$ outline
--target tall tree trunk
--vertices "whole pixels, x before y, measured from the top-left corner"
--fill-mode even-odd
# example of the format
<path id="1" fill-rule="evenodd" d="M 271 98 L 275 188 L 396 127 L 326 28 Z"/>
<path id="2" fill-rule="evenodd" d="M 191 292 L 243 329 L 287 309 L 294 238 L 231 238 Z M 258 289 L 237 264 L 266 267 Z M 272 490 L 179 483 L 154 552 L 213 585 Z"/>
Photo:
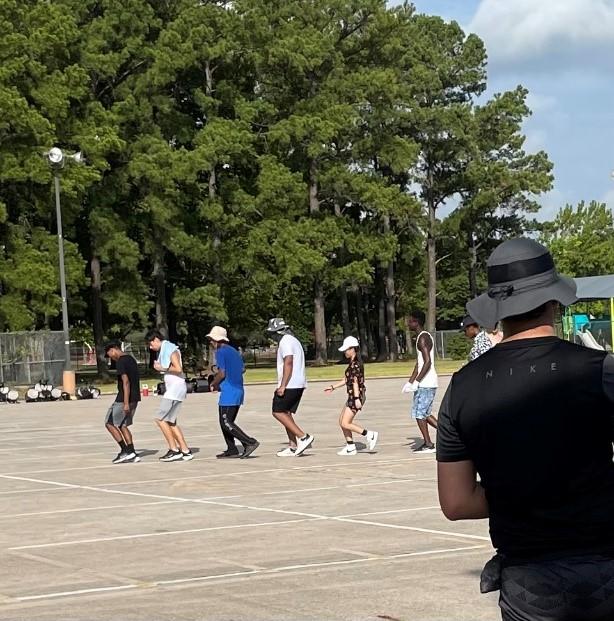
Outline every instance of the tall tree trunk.
<path id="1" fill-rule="evenodd" d="M 377 306 L 377 320 L 375 324 L 375 330 L 377 346 L 377 361 L 381 362 L 388 359 L 388 347 L 386 337 L 386 313 L 385 282 L 384 278 L 385 270 L 385 265 L 381 264 L 375 271 L 376 286 L 375 290 Z"/>
<path id="2" fill-rule="evenodd" d="M 156 302 L 155 301 L 156 327 L 162 334 L 166 338 L 168 338 L 168 317 L 166 291 L 166 277 L 163 251 L 158 247 L 155 253 L 154 258 L 153 274 L 155 282 Z"/>
<path id="3" fill-rule="evenodd" d="M 349 302 L 347 292 L 345 285 L 341 285 L 339 288 L 339 293 L 341 305 L 341 320 L 344 338 L 352 334 L 352 328 L 350 319 Z"/>
<path id="4" fill-rule="evenodd" d="M 381 286 L 378 297 L 378 310 L 377 333 L 377 338 L 378 350 L 377 361 L 382 362 L 388 360 L 388 349 L 386 337 L 386 302 L 384 298 L 384 290 Z"/>
<path id="5" fill-rule="evenodd" d="M 214 251 L 213 278 L 214 282 L 220 287 L 222 279 L 221 270 L 221 264 L 218 250 L 221 243 L 221 237 L 220 232 L 217 226 L 213 223 L 212 230 L 212 244 Z M 206 60 L 204 65 L 205 83 L 205 92 L 207 96 L 213 98 L 215 89 L 214 76 L 215 68 L 211 66 L 210 60 Z M 210 201 L 215 201 L 217 197 L 217 181 L 216 164 L 212 163 L 209 169 L 208 194 Z"/>
<path id="6" fill-rule="evenodd" d="M 406 355 L 409 357 L 413 357 L 415 353 L 414 347 L 413 346 L 411 330 L 410 331 L 409 324 L 410 316 L 405 314 L 404 319 L 405 332 L 406 348 Z"/>
<path id="7" fill-rule="evenodd" d="M 343 284 L 338 288 L 341 306 L 341 320 L 344 338 L 352 334 L 352 328 L 350 320 L 349 304 L 346 286 L 347 285 Z M 342 217 L 342 212 L 339 203 L 335 200 L 334 207 L 334 212 L 336 217 Z M 345 254 L 346 256 L 345 248 L 341 248 L 339 252 L 339 258 L 342 265 L 345 265 Z"/>
<path id="8" fill-rule="evenodd" d="M 432 335 L 435 331 L 436 323 L 436 287 L 437 283 L 436 266 L 436 206 L 430 197 L 428 203 L 428 224 L 427 247 L 428 286 L 428 295 L 426 328 Z"/>
<path id="9" fill-rule="evenodd" d="M 390 260 L 386 267 L 385 281 L 386 311 L 389 359 L 394 362 L 398 359 L 398 345 L 396 325 L 396 295 L 394 277 L 394 261 Z M 384 233 L 386 234 L 390 232 L 390 218 L 386 214 L 383 219 Z"/>
<path id="10" fill-rule="evenodd" d="M 325 316 L 325 300 L 321 281 L 317 280 L 314 286 L 314 320 L 315 342 L 315 365 L 325 365 L 327 362 L 326 331 Z"/>
<path id="11" fill-rule="evenodd" d="M 478 263 L 477 248 L 473 232 L 470 232 L 468 238 L 468 244 L 470 252 L 469 284 L 470 294 L 471 298 L 475 298 L 478 294 L 477 277 L 477 269 Z"/>
<path id="12" fill-rule="evenodd" d="M 356 316 L 359 336 L 361 357 L 365 360 L 369 360 L 369 341 L 367 324 L 365 321 L 364 298 L 360 286 L 356 290 Z"/>
<path id="13" fill-rule="evenodd" d="M 109 371 L 107 362 L 104 356 L 104 333 L 102 317 L 101 277 L 100 258 L 94 253 L 90 262 L 91 288 L 93 319 L 94 347 L 95 347 L 96 361 L 98 375 L 104 380 L 108 380 L 109 376 Z"/>
<path id="14" fill-rule="evenodd" d="M 327 338 L 325 318 L 325 300 L 323 284 L 320 278 L 316 277 L 314 284 L 314 313 L 315 345 L 315 365 L 325 365 L 327 362 Z M 311 215 L 316 215 L 320 209 L 320 205 L 318 195 L 319 191 L 318 178 L 318 164 L 316 159 L 312 159 L 310 163 L 309 178 L 309 210 Z"/>
<path id="15" fill-rule="evenodd" d="M 392 261 L 387 264 L 386 279 L 386 309 L 388 336 L 389 358 L 391 361 L 396 362 L 398 358 L 399 350 L 397 335 L 396 316 L 396 296 L 394 278 L 394 264 Z"/>

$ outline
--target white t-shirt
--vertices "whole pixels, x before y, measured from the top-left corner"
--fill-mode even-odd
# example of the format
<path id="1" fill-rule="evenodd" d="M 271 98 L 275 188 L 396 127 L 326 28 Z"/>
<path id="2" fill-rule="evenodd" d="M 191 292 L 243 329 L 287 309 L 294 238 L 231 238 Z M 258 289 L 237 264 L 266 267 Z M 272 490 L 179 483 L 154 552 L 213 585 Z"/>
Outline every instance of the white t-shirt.
<path id="1" fill-rule="evenodd" d="M 299 340 L 291 334 L 285 334 L 279 342 L 277 354 L 278 387 L 281 383 L 283 378 L 284 358 L 288 356 L 293 356 L 293 369 L 291 377 L 286 388 L 305 388 L 307 384 L 305 373 L 305 356 L 303 348 Z"/>

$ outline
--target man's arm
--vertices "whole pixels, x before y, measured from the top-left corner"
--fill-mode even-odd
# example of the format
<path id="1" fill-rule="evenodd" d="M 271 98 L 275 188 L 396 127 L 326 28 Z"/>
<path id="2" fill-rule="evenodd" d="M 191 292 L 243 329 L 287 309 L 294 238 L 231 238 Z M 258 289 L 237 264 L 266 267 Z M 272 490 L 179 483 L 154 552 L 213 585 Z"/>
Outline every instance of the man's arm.
<path id="1" fill-rule="evenodd" d="M 604 359 L 603 366 L 603 388 L 606 398 L 614 405 L 614 357 L 612 354 L 608 354 Z M 611 440 L 614 442 L 614 406 L 611 411 L 613 412 L 610 416 L 611 432 Z"/>
<path id="2" fill-rule="evenodd" d="M 444 515 L 450 520 L 477 519 L 487 518 L 490 514 L 483 487 L 477 480 L 475 466 L 471 460 L 452 462 L 439 462 L 437 466 L 439 502 Z"/>
<path id="3" fill-rule="evenodd" d="M 177 350 L 172 353 L 171 358 L 170 364 L 166 372 L 170 374 L 174 374 L 179 375 L 183 373 L 182 363 L 180 354 L 178 350 Z"/>
<path id="4" fill-rule="evenodd" d="M 277 390 L 277 394 L 281 397 L 284 395 L 286 387 L 290 380 L 292 376 L 293 370 L 293 355 L 288 355 L 283 358 L 283 372 L 281 384 Z"/>
<path id="5" fill-rule="evenodd" d="M 218 390 L 220 384 L 225 378 L 225 373 L 224 369 L 218 368 L 218 370 L 214 376 L 214 377 L 210 384 L 210 390 L 214 392 Z"/>
<path id="6" fill-rule="evenodd" d="M 429 335 L 428 340 L 424 333 L 418 340 L 417 347 L 422 354 L 424 363 L 422 368 L 418 376 L 414 379 L 419 383 L 426 376 L 432 366 L 432 362 L 431 358 L 430 351 L 432 344 L 431 338 Z M 417 369 L 417 362 L 416 364 L 416 371 Z"/>
<path id="7" fill-rule="evenodd" d="M 449 520 L 472 519 L 479 519 L 488 517 L 489 511 L 484 489 L 477 480 L 475 466 L 470 453 L 459 430 L 459 424 L 454 412 L 452 396 L 454 377 L 445 394 L 438 415 L 437 448 L 437 462 L 439 501 L 444 514 Z"/>
<path id="8" fill-rule="evenodd" d="M 130 381 L 128 375 L 124 373 L 121 376 L 123 388 L 123 412 L 130 412 Z"/>

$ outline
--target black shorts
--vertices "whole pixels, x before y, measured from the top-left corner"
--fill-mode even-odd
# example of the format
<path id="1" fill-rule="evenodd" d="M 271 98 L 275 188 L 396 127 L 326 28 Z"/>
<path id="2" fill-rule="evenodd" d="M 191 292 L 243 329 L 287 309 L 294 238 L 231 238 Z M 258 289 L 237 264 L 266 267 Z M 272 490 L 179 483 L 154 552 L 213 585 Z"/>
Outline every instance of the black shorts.
<path id="1" fill-rule="evenodd" d="M 277 392 L 274 393 L 272 405 L 272 411 L 276 413 L 288 413 L 286 412 L 296 413 L 304 391 L 304 388 L 286 388 L 283 397 L 278 396 Z"/>
<path id="2" fill-rule="evenodd" d="M 503 569 L 499 603 L 504 621 L 611 621 L 614 617 L 614 559 L 602 556 L 586 556 L 507 567 Z"/>
<path id="3" fill-rule="evenodd" d="M 353 413 L 357 414 L 360 410 L 357 409 L 355 403 L 355 398 L 353 397 L 348 397 L 347 401 L 346 402 L 346 407 L 350 409 Z M 361 399 L 361 404 L 364 409 L 364 407 L 366 401 L 366 397 Z"/>

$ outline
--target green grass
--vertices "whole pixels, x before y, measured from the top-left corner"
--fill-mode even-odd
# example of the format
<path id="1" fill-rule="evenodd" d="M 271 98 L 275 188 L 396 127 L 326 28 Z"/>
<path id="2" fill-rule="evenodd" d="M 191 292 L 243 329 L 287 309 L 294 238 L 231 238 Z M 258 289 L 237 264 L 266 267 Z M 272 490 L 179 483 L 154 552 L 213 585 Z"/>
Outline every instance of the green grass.
<path id="1" fill-rule="evenodd" d="M 414 359 L 409 361 L 373 363 L 365 363 L 365 374 L 367 380 L 374 378 L 391 377 L 405 378 L 409 377 L 415 363 Z M 307 381 L 330 380 L 342 380 L 344 372 L 345 365 L 334 364 L 323 367 L 307 366 Z M 259 367 L 255 368 L 248 365 L 245 375 L 245 384 L 275 382 L 277 378 L 276 367 Z M 441 360 L 436 360 L 436 366 L 439 374 L 450 374 L 462 367 L 463 361 Z M 141 384 L 148 384 L 151 391 L 155 390 L 156 385 L 161 379 L 161 375 L 151 375 L 147 374 L 141 377 Z M 113 393 L 116 389 L 116 382 L 102 384 L 93 379 L 92 383 L 101 389 L 103 393 Z"/>
<path id="2" fill-rule="evenodd" d="M 391 362 L 373 363 L 365 363 L 365 379 L 383 377 L 397 377 L 402 378 L 409 377 L 416 361 L 403 361 L 395 363 Z M 323 367 L 308 367 L 306 372 L 308 381 L 343 379 L 345 365 L 334 364 Z M 276 381 L 276 368 L 248 368 L 245 375 L 245 383 Z M 461 367 L 462 361 L 437 360 L 436 365 L 439 374 L 452 373 Z"/>

